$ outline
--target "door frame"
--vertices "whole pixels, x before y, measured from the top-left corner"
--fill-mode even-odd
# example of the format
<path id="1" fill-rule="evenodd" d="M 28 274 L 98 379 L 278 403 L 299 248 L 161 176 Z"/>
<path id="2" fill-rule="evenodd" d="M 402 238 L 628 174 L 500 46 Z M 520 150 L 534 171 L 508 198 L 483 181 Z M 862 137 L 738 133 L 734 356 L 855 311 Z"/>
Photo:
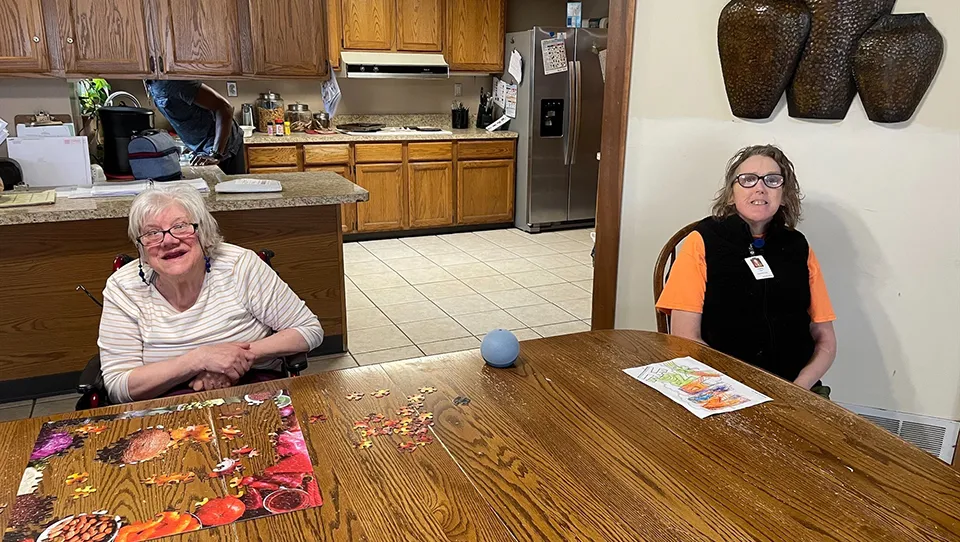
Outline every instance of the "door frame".
<path id="1" fill-rule="evenodd" d="M 601 137 L 601 158 L 599 167 L 592 311 L 591 329 L 613 329 L 615 324 L 621 216 L 622 193 L 628 119 L 628 114 L 634 33 L 637 0 L 610 0 L 608 39 L 603 115 L 603 131 Z"/>

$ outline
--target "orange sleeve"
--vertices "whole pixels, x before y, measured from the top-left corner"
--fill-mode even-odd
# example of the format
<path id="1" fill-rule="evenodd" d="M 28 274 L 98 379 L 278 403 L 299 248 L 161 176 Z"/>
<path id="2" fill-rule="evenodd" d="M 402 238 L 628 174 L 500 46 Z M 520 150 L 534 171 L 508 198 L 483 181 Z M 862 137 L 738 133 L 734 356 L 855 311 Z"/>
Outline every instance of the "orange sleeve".
<path id="1" fill-rule="evenodd" d="M 677 254 L 676 260 L 671 268 L 667 282 L 656 304 L 656 308 L 662 312 L 669 314 L 673 309 L 702 314 L 705 294 L 707 273 L 704 242 L 702 237 L 698 232 L 694 231 L 686 237 Z"/>
<path id="2" fill-rule="evenodd" d="M 812 248 L 810 248 L 808 258 L 809 281 L 810 287 L 811 301 L 809 309 L 809 314 L 813 323 L 822 323 L 835 321 L 837 319 L 833 309 L 818 261 Z"/>

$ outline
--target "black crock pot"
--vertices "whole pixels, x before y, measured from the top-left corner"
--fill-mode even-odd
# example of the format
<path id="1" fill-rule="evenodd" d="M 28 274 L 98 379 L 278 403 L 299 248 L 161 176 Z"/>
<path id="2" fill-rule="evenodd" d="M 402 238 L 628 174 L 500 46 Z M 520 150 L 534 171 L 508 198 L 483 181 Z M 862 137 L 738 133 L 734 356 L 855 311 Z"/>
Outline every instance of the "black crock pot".
<path id="1" fill-rule="evenodd" d="M 138 132 L 149 129 L 154 128 L 154 111 L 145 108 L 124 106 L 109 106 L 98 109 L 103 132 L 104 146 L 104 160 L 103 167 L 105 174 L 112 176 L 122 176 L 131 175 L 127 147 L 132 135 Z"/>

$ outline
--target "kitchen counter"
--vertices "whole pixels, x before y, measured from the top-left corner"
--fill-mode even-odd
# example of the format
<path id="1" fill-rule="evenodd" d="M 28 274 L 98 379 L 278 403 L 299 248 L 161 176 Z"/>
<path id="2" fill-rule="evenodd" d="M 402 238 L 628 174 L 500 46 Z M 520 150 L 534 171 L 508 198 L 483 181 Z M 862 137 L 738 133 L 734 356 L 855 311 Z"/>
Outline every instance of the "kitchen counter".
<path id="1" fill-rule="evenodd" d="M 295 132 L 288 136 L 271 136 L 261 133 L 255 133 L 250 137 L 244 137 L 244 145 L 275 145 L 309 143 L 348 143 L 369 142 L 463 140 L 512 139 L 518 138 L 519 134 L 508 130 L 489 132 L 484 129 L 473 128 L 463 129 L 457 129 L 443 128 L 454 133 L 452 134 L 439 134 L 427 132 L 411 132 L 386 135 L 350 135 L 339 133 L 324 135 L 315 135 Z"/>
<path id="2" fill-rule="evenodd" d="M 132 198 L 60 199 L 55 205 L 0 210 L 0 345 L 0 397 L 12 399 L 60 393 L 76 388 L 79 372 L 96 351 L 101 308 L 76 289 L 80 283 L 95 297 L 100 298 L 116 256 L 121 253 L 137 258 L 138 250 L 128 237 L 128 213 Z M 334 173 L 322 172 L 259 175 L 281 181 L 283 192 L 252 194 L 218 194 L 212 191 L 203 198 L 218 224 L 225 242 L 253 250 L 269 249 L 276 254 L 271 263 L 273 269 L 319 319 L 325 333 L 324 341 L 312 355 L 332 354 L 347 351 L 347 336 L 342 246 L 341 203 L 367 201 L 370 193 Z M 186 178 L 203 178 L 211 186 L 227 178 L 215 165 L 200 168 L 184 167 Z"/>
<path id="3" fill-rule="evenodd" d="M 329 172 L 311 172 L 259 174 L 227 176 L 216 166 L 193 167 L 189 166 L 183 168 L 184 179 L 204 178 L 211 190 L 204 197 L 210 212 L 333 205 L 369 200 L 368 192 L 337 174 Z M 24 224 L 120 218 L 127 216 L 133 197 L 90 198 L 72 199 L 59 197 L 54 205 L 49 205 L 0 209 L 0 226 Z M 284 191 L 277 193 L 220 194 L 212 190 L 216 183 L 237 178 L 255 178 L 274 179 L 281 182 Z"/>

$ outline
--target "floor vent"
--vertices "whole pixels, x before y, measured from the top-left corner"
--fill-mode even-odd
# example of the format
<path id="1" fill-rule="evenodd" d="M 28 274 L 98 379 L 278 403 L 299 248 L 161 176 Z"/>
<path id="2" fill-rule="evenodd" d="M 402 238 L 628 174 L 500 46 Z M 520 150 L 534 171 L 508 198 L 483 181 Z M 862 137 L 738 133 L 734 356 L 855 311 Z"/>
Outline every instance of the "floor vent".
<path id="1" fill-rule="evenodd" d="M 950 464 L 953 460 L 960 428 L 960 422 L 881 409 L 850 404 L 838 403 L 842 406 L 906 441 Z"/>

